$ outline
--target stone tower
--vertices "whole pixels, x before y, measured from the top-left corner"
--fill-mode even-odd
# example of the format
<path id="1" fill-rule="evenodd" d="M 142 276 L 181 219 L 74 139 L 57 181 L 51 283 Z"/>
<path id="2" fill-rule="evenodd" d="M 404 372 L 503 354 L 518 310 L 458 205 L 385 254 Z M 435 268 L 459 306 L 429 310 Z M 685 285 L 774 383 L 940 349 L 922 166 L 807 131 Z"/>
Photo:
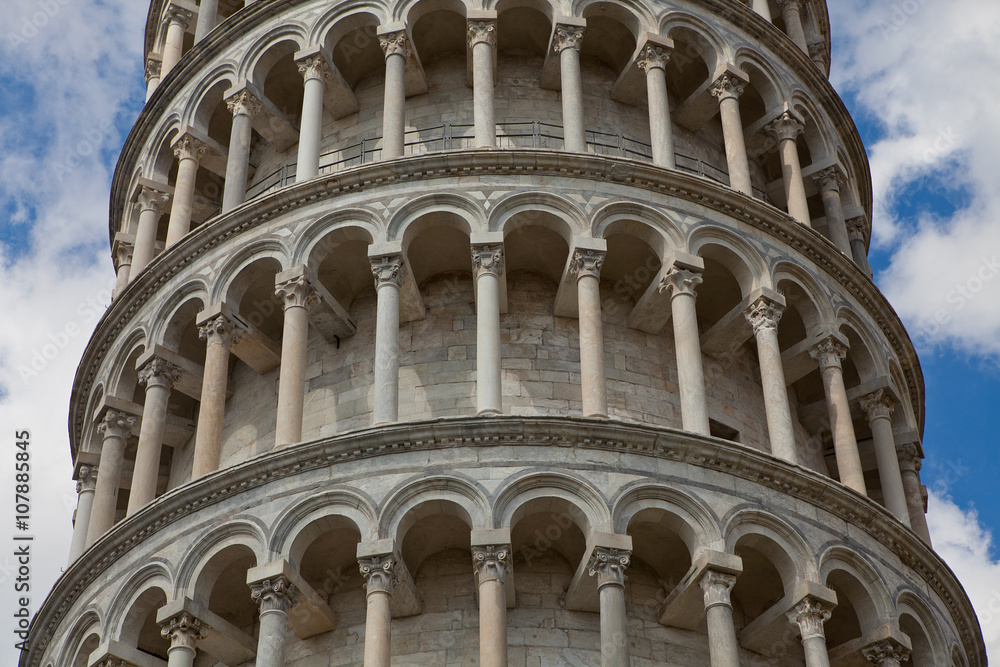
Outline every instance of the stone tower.
<path id="1" fill-rule="evenodd" d="M 231 667 L 574 666 L 983 667 L 987 662 L 979 627 L 963 589 L 929 544 L 920 471 L 924 391 L 919 363 L 902 324 L 871 280 L 866 257 L 872 201 L 869 167 L 857 129 L 828 80 L 831 29 L 823 0 L 506 0 L 483 4 L 450 0 L 153 0 L 146 29 L 148 100 L 122 152 L 112 186 L 110 228 L 119 287 L 79 366 L 70 409 L 71 442 L 80 493 L 70 565 L 36 618 L 22 667 Z"/>

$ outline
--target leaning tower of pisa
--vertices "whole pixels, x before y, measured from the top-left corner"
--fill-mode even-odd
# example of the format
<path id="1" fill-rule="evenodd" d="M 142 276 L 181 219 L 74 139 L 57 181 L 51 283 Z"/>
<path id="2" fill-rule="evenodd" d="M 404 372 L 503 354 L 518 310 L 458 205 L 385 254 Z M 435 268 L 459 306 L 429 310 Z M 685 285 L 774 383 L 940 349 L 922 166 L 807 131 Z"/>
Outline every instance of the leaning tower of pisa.
<path id="1" fill-rule="evenodd" d="M 503 0 L 485 3 L 444 0 L 152 0 L 145 35 L 148 100 L 122 151 L 111 193 L 110 239 L 119 279 L 114 300 L 85 351 L 73 388 L 69 423 L 79 496 L 69 566 L 34 621 L 21 667 L 327 667 L 356 666 L 985 667 L 985 644 L 966 594 L 929 542 L 920 476 L 925 391 L 915 350 L 895 313 L 872 282 L 867 258 L 872 202 L 869 168 L 858 131 L 828 80 L 831 34 L 823 0 Z"/>

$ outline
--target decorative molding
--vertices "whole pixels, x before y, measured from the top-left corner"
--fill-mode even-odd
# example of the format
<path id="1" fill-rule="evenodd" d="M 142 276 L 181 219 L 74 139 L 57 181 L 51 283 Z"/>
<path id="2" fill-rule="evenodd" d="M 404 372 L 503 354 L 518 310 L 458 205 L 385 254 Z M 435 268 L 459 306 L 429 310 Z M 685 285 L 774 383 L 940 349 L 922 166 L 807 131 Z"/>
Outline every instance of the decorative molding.
<path id="1" fill-rule="evenodd" d="M 738 578 L 734 575 L 713 570 L 707 570 L 700 580 L 699 584 L 703 592 L 705 606 L 706 610 L 714 606 L 721 606 L 732 607 L 730 593 Z"/>
<path id="2" fill-rule="evenodd" d="M 772 135 L 777 142 L 794 141 L 804 131 L 804 124 L 790 111 L 785 111 L 775 120 L 765 126 L 764 130 Z"/>
<path id="3" fill-rule="evenodd" d="M 727 72 L 721 75 L 711 86 L 710 91 L 712 95 L 721 101 L 727 98 L 732 98 L 737 99 L 744 93 L 745 87 L 744 82 Z"/>
<path id="4" fill-rule="evenodd" d="M 832 337 L 825 339 L 809 350 L 809 355 L 819 363 L 820 370 L 824 371 L 831 368 L 842 369 L 842 361 L 846 358 L 847 352 L 847 348 L 842 344 Z"/>
<path id="5" fill-rule="evenodd" d="M 125 439 L 131 434 L 137 423 L 136 417 L 120 412 L 113 410 L 107 410 L 103 419 L 98 425 L 98 433 L 106 437 L 114 437 Z"/>
<path id="6" fill-rule="evenodd" d="M 814 598 L 807 597 L 797 604 L 794 610 L 788 613 L 789 622 L 799 628 L 802 640 L 810 639 L 814 637 L 825 638 L 824 623 L 832 616 L 832 607 L 825 603 Z"/>
<path id="7" fill-rule="evenodd" d="M 185 134 L 176 140 L 173 145 L 173 152 L 175 157 L 179 160 L 189 159 L 199 163 L 208 152 L 208 146 L 196 138 L 189 134 Z"/>
<path id="8" fill-rule="evenodd" d="M 380 45 L 386 58 L 392 55 L 400 55 L 407 59 L 411 55 L 411 51 L 408 37 L 406 31 L 402 31 L 384 34 L 379 36 Z"/>
<path id="9" fill-rule="evenodd" d="M 299 307 L 308 309 L 313 305 L 319 302 L 320 297 L 318 293 L 305 276 L 299 276 L 276 285 L 275 292 L 276 296 L 282 300 L 282 304 L 284 309 Z"/>
<path id="10" fill-rule="evenodd" d="M 161 632 L 162 636 L 170 639 L 171 649 L 177 647 L 185 647 L 195 651 L 198 641 L 205 638 L 210 627 L 187 613 L 183 613 L 164 622 Z"/>
<path id="11" fill-rule="evenodd" d="M 860 405 L 870 423 L 879 418 L 889 419 L 894 410 L 894 403 L 884 390 L 881 389 L 860 399 Z"/>

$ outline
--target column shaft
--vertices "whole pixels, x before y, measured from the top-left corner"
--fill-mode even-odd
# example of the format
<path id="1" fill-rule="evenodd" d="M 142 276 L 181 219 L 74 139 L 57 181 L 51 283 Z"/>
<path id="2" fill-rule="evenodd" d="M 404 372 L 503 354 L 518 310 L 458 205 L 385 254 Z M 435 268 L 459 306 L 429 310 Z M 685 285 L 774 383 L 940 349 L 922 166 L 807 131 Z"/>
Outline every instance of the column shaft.
<path id="1" fill-rule="evenodd" d="M 229 365 L 231 345 L 241 337 L 242 333 L 226 316 L 220 316 L 199 327 L 199 337 L 206 342 L 206 358 L 204 370 L 199 416 L 197 425 L 192 473 L 192 480 L 217 470 L 220 462 L 227 390 Z"/>
<path id="2" fill-rule="evenodd" d="M 867 495 L 867 491 L 848 399 L 843 377 L 841 361 L 846 355 L 846 348 L 829 337 L 809 352 L 819 363 L 822 376 L 838 469 L 841 483 L 863 495 Z"/>
<path id="3" fill-rule="evenodd" d="M 910 524 L 913 530 L 929 547 L 931 542 L 925 514 L 919 474 L 922 464 L 915 444 L 907 443 L 898 448 L 897 453 L 901 470 L 905 496 Z"/>
<path id="4" fill-rule="evenodd" d="M 277 578 L 251 584 L 251 597 L 260 607 L 257 653 L 255 660 L 255 667 L 285 667 L 288 620 L 288 612 L 298 603 L 298 592 L 282 575 Z"/>
<path id="5" fill-rule="evenodd" d="M 197 652 L 197 643 L 206 636 L 206 628 L 201 621 L 184 612 L 163 623 L 160 634 L 170 640 L 170 646 L 167 651 L 168 659 L 167 667 L 193 667 Z"/>
<path id="6" fill-rule="evenodd" d="M 587 152 L 584 120 L 582 79 L 578 46 L 562 48 L 560 53 L 562 112 L 565 150 L 576 152 Z"/>
<path id="7" fill-rule="evenodd" d="M 188 24 L 194 14 L 175 5 L 167 11 L 167 28 L 164 43 L 162 58 L 161 77 L 166 77 L 171 70 L 176 66 L 183 54 L 184 35 Z"/>
<path id="8" fill-rule="evenodd" d="M 405 148 L 405 72 L 409 49 L 407 34 L 403 31 L 381 36 L 380 41 L 385 57 L 385 77 L 384 94 L 382 159 L 391 159 L 403 157 Z"/>
<path id="9" fill-rule="evenodd" d="M 108 411 L 98 430 L 104 435 L 98 470 L 94 500 L 87 532 L 86 547 L 91 545 L 114 525 L 118 496 L 127 437 L 136 424 L 134 417 L 112 411 Z"/>
<path id="10" fill-rule="evenodd" d="M 130 516 L 155 499 L 163 437 L 171 386 L 180 378 L 180 371 L 173 365 L 155 357 L 140 372 L 140 381 L 146 385 L 145 399 L 127 512 Z"/>
<path id="11" fill-rule="evenodd" d="M 145 70 L 145 76 L 147 88 L 146 89 L 145 101 L 148 102 L 159 85 L 161 79 L 162 65 L 162 58 L 157 54 L 152 54 L 147 58 Z"/>
<path id="12" fill-rule="evenodd" d="M 496 148 L 496 134 L 494 89 L 493 54 L 495 43 L 495 21 L 471 21 L 468 28 L 470 40 L 472 44 L 475 139 L 477 148 Z"/>
<path id="13" fill-rule="evenodd" d="M 806 667 L 830 667 L 829 657 L 825 639 L 823 636 L 815 636 L 802 639 L 802 643 L 805 656 L 805 663 Z"/>
<path id="14" fill-rule="evenodd" d="M 290 304 L 286 301 L 285 305 L 278 394 L 277 418 L 275 438 L 275 447 L 282 447 L 301 441 L 303 415 L 309 319 L 308 309 L 306 305 Z"/>
<path id="15" fill-rule="evenodd" d="M 753 0 L 753 9 L 765 19 L 769 22 L 773 20 L 768 0 Z"/>
<path id="16" fill-rule="evenodd" d="M 702 577 L 701 586 L 704 593 L 706 618 L 711 662 L 712 667 L 740 667 L 739 658 L 739 647 L 736 634 L 730 597 L 730 591 L 735 582 L 735 576 L 709 571 Z"/>
<path id="17" fill-rule="evenodd" d="M 364 667 L 389 667 L 391 656 L 391 594 L 380 590 L 367 594 L 367 604 L 364 649 Z"/>
<path id="18" fill-rule="evenodd" d="M 782 16 L 786 29 L 786 34 L 802 51 L 808 55 L 808 46 L 802 22 L 800 0 L 779 0 L 778 4 L 781 8 Z"/>
<path id="19" fill-rule="evenodd" d="M 781 305 L 762 297 L 752 305 L 746 316 L 754 330 L 758 353 L 762 387 L 772 455 L 794 464 L 798 463 L 795 437 L 777 332 L 777 326 L 782 313 Z"/>
<path id="20" fill-rule="evenodd" d="M 197 43 L 203 40 L 216 26 L 218 22 L 218 4 L 219 0 L 201 0 L 200 2 L 195 34 L 195 42 Z"/>
<path id="21" fill-rule="evenodd" d="M 323 56 L 315 56 L 298 67 L 305 77 L 296 172 L 296 182 L 301 182 L 316 177 L 319 172 L 320 147 L 322 136 L 323 102 L 325 91 Z"/>
<path id="22" fill-rule="evenodd" d="M 637 63 L 646 73 L 647 96 L 653 164 L 670 168 L 675 168 L 675 153 L 670 112 L 669 96 L 666 84 L 665 69 L 671 54 L 670 49 L 658 46 L 646 45 L 643 50 Z"/>
<path id="23" fill-rule="evenodd" d="M 173 201 L 167 230 L 166 247 L 169 248 L 180 240 L 189 232 L 193 210 L 197 174 L 200 160 L 206 154 L 207 148 L 200 142 L 190 137 L 182 137 L 175 145 L 175 154 L 179 161 Z"/>
<path id="24" fill-rule="evenodd" d="M 500 342 L 500 281 L 503 274 L 503 246 L 488 245 L 473 247 L 473 259 L 475 266 L 477 293 L 477 354 L 476 363 L 477 385 L 477 414 L 502 414 L 502 384 Z"/>
<path id="25" fill-rule="evenodd" d="M 123 243 L 118 243 L 116 249 L 118 264 L 118 268 L 116 276 L 116 283 L 113 296 L 116 300 L 128 285 L 133 260 L 134 248 L 131 244 Z"/>
<path id="26" fill-rule="evenodd" d="M 472 546 L 474 568 L 478 584 L 480 639 L 480 667 L 508 667 L 507 621 L 505 579 L 510 563 L 511 545 Z"/>
<path id="27" fill-rule="evenodd" d="M 725 97 L 720 100 L 720 112 L 723 129 L 731 188 L 753 197 L 753 191 L 750 178 L 749 166 L 738 100 L 734 97 Z"/>
<path id="28" fill-rule="evenodd" d="M 606 379 L 604 361 L 604 347 L 599 275 L 605 256 L 604 252 L 588 251 L 575 251 L 571 269 L 577 274 L 578 294 L 581 381 L 582 389 L 582 411 L 584 417 L 607 417 Z"/>
<path id="29" fill-rule="evenodd" d="M 169 196 L 147 188 L 143 188 L 138 200 L 140 211 L 136 232 L 135 248 L 129 275 L 130 282 L 153 260 L 155 253 L 155 246 L 160 218 Z"/>
<path id="30" fill-rule="evenodd" d="M 829 237 L 831 241 L 841 252 L 850 257 L 852 253 L 840 192 L 846 184 L 846 180 L 838 167 L 834 166 L 823 170 L 812 176 L 820 191 L 826 217 Z"/>
<path id="31" fill-rule="evenodd" d="M 375 386 L 375 401 L 373 419 L 374 425 L 394 422 L 398 420 L 399 381 L 399 311 L 400 289 L 405 279 L 405 268 L 401 256 L 386 256 L 371 261 L 377 292 L 377 307 L 374 378 Z"/>
<path id="32" fill-rule="evenodd" d="M 260 103 L 245 89 L 227 101 L 229 110 L 233 113 L 233 117 L 226 171 L 222 209 L 223 214 L 245 203 L 249 168 L 249 162 L 252 140 L 253 118 L 261 109 Z"/>
<path id="33" fill-rule="evenodd" d="M 868 261 L 867 252 L 866 236 L 867 232 L 867 223 L 864 216 L 860 216 L 848 220 L 846 224 L 850 241 L 851 253 L 855 263 L 870 277 L 872 273 L 870 265 Z"/>
<path id="34" fill-rule="evenodd" d="M 784 183 L 788 212 L 791 216 L 806 226 L 811 226 L 811 218 L 808 207 L 797 148 L 797 142 L 793 139 L 784 139 L 780 142 L 779 149 L 781 157 Z"/>
<path id="35" fill-rule="evenodd" d="M 587 567 L 591 577 L 596 575 L 600 604 L 601 644 L 601 667 L 630 667 L 630 648 L 624 591 L 625 571 L 630 563 L 631 552 L 625 550 L 603 547 L 596 547 L 593 552 Z"/>
<path id="36" fill-rule="evenodd" d="M 87 547 L 87 537 L 92 514 L 95 494 L 96 470 L 86 466 L 81 466 L 79 478 L 77 483 L 78 501 L 75 517 L 68 564 L 71 564 L 80 557 Z"/>
<path id="37" fill-rule="evenodd" d="M 710 434 L 700 342 L 695 299 L 695 289 L 702 281 L 700 274 L 689 270 L 670 269 L 660 286 L 660 291 L 671 290 L 671 305 L 681 407 L 682 429 L 706 435 Z"/>
<path id="38" fill-rule="evenodd" d="M 893 403 L 882 389 L 861 399 L 861 406 L 867 415 L 871 429 L 885 507 L 900 521 L 910 527 L 909 515 L 890 417 L 894 408 Z"/>

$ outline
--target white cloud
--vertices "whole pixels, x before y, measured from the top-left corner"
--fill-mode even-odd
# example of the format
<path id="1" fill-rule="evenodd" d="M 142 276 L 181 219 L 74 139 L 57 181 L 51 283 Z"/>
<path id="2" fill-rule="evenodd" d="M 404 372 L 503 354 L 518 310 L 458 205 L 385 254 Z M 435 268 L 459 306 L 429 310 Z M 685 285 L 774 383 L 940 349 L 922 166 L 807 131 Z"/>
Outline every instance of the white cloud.
<path id="1" fill-rule="evenodd" d="M 991 556 L 991 550 L 994 546 L 992 534 L 980 522 L 974 509 L 964 510 L 956 505 L 950 497 L 938 495 L 931 490 L 929 501 L 928 523 L 934 548 L 941 557 L 948 563 L 964 586 L 979 617 L 991 664 L 1000 662 L 1000 562 Z"/>
<path id="2" fill-rule="evenodd" d="M 1000 4 L 993 0 L 900 0 L 894 3 L 848 0 L 829 3 L 834 35 L 834 84 L 843 92 L 849 91 L 884 132 L 880 140 L 868 146 L 876 195 L 875 244 L 892 255 L 889 267 L 877 277 L 881 286 L 917 338 L 933 344 L 952 346 L 966 353 L 1000 357 L 1000 285 L 1000 229 L 995 212 L 1000 209 L 1000 161 L 1000 110 L 995 83 L 1000 66 Z M 929 212 L 914 219 L 902 218 L 895 212 L 922 187 L 953 194 L 962 205 L 959 211 L 942 218 Z"/>

